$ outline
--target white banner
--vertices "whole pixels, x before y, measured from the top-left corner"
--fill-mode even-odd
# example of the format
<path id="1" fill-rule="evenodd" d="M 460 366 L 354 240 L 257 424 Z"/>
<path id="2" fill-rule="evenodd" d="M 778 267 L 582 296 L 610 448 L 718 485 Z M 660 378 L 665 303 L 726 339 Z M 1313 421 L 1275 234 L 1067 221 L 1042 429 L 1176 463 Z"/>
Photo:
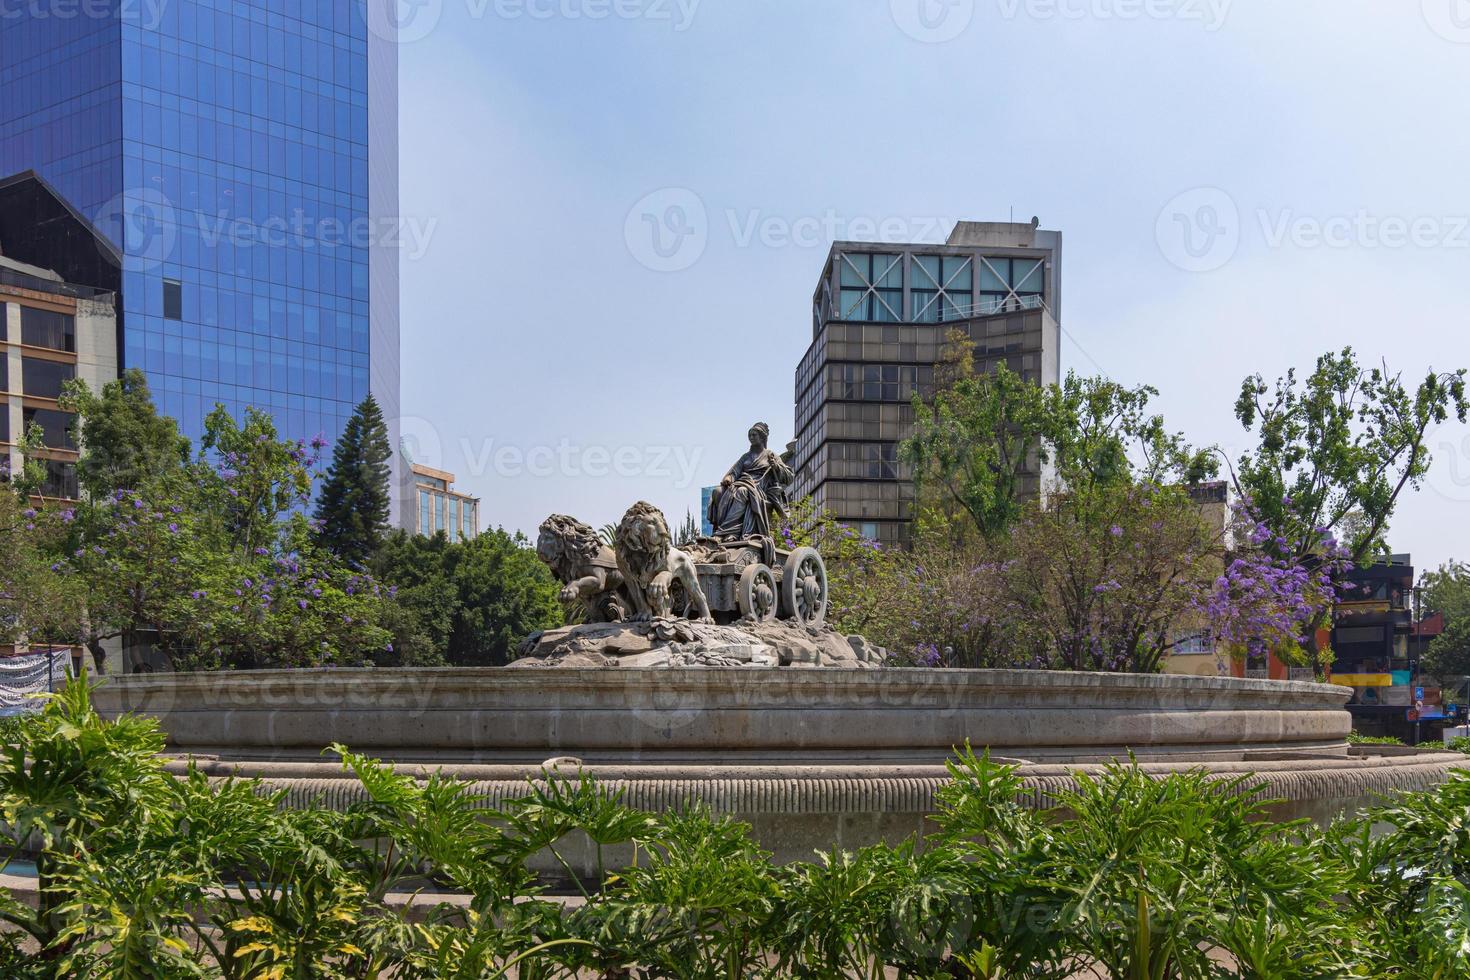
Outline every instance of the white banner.
<path id="1" fill-rule="evenodd" d="M 42 693 L 58 689 L 65 684 L 70 672 L 71 659 L 70 650 L 61 649 L 50 653 L 31 653 L 8 657 L 0 657 L 0 715 L 8 715 L 22 711 L 39 710 L 42 700 L 27 696 L 34 693 Z"/>

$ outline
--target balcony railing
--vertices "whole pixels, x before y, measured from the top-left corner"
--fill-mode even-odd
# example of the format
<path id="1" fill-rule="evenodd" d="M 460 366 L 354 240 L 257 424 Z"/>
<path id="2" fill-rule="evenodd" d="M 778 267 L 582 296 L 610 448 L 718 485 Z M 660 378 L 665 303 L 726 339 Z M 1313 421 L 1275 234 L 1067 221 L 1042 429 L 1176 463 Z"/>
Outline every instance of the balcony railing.
<path id="1" fill-rule="evenodd" d="M 970 307 L 956 307 L 951 311 L 940 310 L 939 317 L 940 322 L 954 322 L 1012 312 L 1047 309 L 1042 295 L 1026 295 L 1024 296 L 992 297 Z"/>

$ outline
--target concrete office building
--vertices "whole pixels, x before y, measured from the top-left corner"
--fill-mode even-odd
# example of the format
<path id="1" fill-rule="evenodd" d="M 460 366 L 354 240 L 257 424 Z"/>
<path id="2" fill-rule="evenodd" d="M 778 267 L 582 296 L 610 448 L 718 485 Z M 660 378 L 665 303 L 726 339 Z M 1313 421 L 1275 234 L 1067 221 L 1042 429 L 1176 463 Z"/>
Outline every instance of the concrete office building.
<path id="1" fill-rule="evenodd" d="M 899 444 L 912 431 L 912 394 L 932 394 L 935 365 L 950 330 L 963 329 L 974 342 L 976 370 L 984 372 L 1001 363 L 1036 384 L 1060 380 L 1061 234 L 1030 224 L 959 222 L 944 245 L 905 245 L 835 242 L 813 295 L 813 341 L 796 371 L 795 495 L 812 495 L 816 504 L 869 537 L 889 545 L 908 541 L 913 513 L 912 475 L 898 457 Z M 1039 491 L 1041 473 L 1036 473 L 1029 489 Z"/>
<path id="2" fill-rule="evenodd" d="M 41 428 L 43 448 L 33 454 L 44 466 L 47 474 L 38 494 L 44 499 L 73 500 L 78 499 L 73 415 L 60 409 L 59 400 L 66 382 L 79 378 L 95 390 L 118 376 L 116 293 L 97 286 L 96 268 L 116 270 L 117 254 L 37 180 L 0 187 L 0 209 L 25 210 L 31 230 L 39 221 L 51 236 L 72 241 L 72 249 L 87 255 L 91 261 L 65 271 L 82 273 L 90 282 L 76 282 L 58 271 L 18 261 L 7 254 L 4 222 L 0 222 L 0 465 L 9 473 L 19 473 L 22 461 L 19 445 L 33 425 Z"/>
<path id="3" fill-rule="evenodd" d="M 216 402 L 239 414 L 247 405 L 269 411 L 287 438 L 337 437 L 356 404 L 372 390 L 395 436 L 399 418 L 398 255 L 390 229 L 398 214 L 396 49 L 383 23 L 370 30 L 366 18 L 386 16 L 392 5 L 239 0 L 229 3 L 103 4 L 72 18 L 26 7 L 0 19 L 0 176 L 35 171 L 121 252 L 120 345 L 121 367 L 144 369 L 159 406 L 194 440 Z M 45 242 L 34 255 L 7 245 L 11 257 L 49 269 Z M 412 486 L 400 470 L 394 504 L 400 515 Z"/>

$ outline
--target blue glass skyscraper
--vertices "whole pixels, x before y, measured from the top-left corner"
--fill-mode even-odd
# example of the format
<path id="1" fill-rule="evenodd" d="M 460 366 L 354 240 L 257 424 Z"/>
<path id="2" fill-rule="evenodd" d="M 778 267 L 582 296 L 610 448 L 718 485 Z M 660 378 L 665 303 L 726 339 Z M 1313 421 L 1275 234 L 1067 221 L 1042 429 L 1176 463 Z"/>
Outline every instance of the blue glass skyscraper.
<path id="1" fill-rule="evenodd" d="M 194 438 L 217 401 L 237 414 L 247 405 L 269 410 L 286 436 L 337 436 L 356 403 L 372 390 L 395 427 L 398 418 L 397 119 L 396 53 L 389 31 L 370 30 L 367 19 L 382 0 L 87 0 L 78 3 L 11 5 L 0 16 L 0 176 L 33 168 L 118 245 L 123 254 L 120 350 L 124 367 L 145 369 L 160 406 Z"/>

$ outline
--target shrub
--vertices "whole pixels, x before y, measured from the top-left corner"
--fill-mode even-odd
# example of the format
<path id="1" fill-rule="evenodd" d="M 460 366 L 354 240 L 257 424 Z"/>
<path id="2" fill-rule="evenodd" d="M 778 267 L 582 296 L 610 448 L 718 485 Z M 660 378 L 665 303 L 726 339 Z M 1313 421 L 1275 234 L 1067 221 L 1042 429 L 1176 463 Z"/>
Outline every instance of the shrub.
<path id="1" fill-rule="evenodd" d="M 1347 742 L 1352 745 L 1377 745 L 1404 746 L 1402 740 L 1393 736 L 1370 736 L 1353 730 L 1347 737 Z"/>

